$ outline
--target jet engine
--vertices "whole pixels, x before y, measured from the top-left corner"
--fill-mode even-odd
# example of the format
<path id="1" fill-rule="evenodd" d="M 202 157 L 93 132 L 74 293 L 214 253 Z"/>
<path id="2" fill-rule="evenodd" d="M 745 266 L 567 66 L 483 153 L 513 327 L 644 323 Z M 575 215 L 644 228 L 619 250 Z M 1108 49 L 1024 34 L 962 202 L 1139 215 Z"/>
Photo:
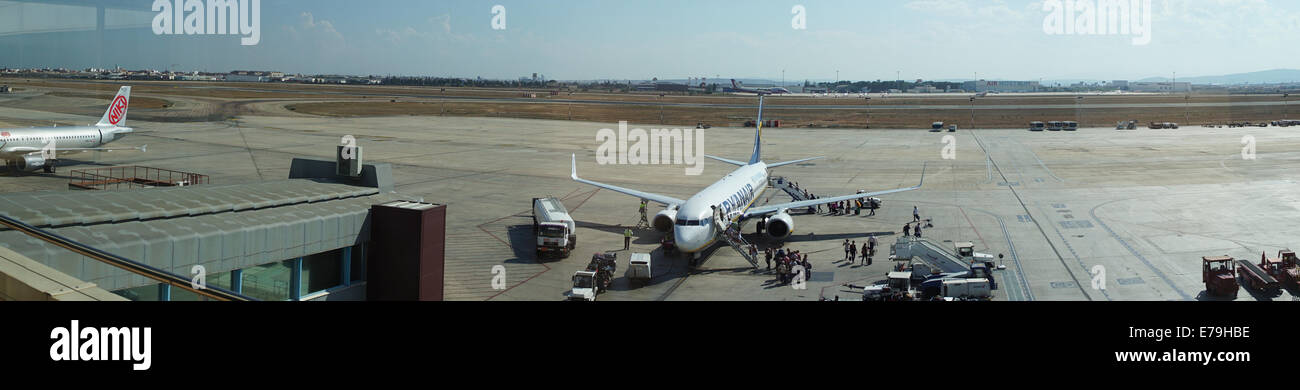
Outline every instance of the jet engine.
<path id="1" fill-rule="evenodd" d="M 44 157 L 38 154 L 28 154 L 30 155 L 25 155 L 20 159 L 14 161 L 18 169 L 24 171 L 34 171 L 43 167 L 46 165 L 46 161 Z"/>
<path id="2" fill-rule="evenodd" d="M 767 218 L 766 227 L 767 233 L 770 237 L 778 240 L 787 238 L 792 234 L 794 227 L 793 220 L 790 215 L 783 211 Z"/>
<path id="3" fill-rule="evenodd" d="M 678 210 L 675 208 L 671 208 L 658 212 L 653 218 L 651 224 L 657 231 L 665 233 L 672 231 L 675 224 L 675 220 Z"/>

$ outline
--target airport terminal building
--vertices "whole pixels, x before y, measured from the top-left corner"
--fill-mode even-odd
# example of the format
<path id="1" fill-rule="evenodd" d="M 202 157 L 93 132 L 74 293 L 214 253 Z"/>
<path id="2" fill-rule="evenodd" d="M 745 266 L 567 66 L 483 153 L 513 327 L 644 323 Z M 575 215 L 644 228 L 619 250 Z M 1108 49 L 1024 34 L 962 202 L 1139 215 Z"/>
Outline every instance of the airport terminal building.
<path id="1" fill-rule="evenodd" d="M 967 81 L 963 83 L 962 89 L 966 91 L 981 92 L 1036 92 L 1040 90 L 1040 86 L 1038 81 L 1016 81 L 994 80 L 979 80 L 975 81 Z"/>
<path id="2" fill-rule="evenodd" d="M 365 164 L 358 177 L 338 177 L 334 160 L 294 158 L 288 179 L 241 184 L 218 184 L 146 189 L 19 193 L 0 194 L 0 215 L 76 242 L 189 279 L 201 268 L 206 283 L 258 300 L 294 300 L 441 299 L 442 233 L 440 223 L 445 220 L 445 207 L 405 197 L 394 192 L 390 166 Z M 75 252 L 17 230 L 0 228 L 0 247 L 6 248 L 4 258 L 25 257 L 70 278 L 132 300 L 200 300 L 202 296 Z M 409 228 L 409 223 L 392 217 L 376 217 L 376 212 L 399 216 L 414 214 L 434 228 Z M 402 236 L 405 242 L 387 242 L 370 234 L 376 229 L 417 234 Z M 413 258 L 391 247 L 422 245 L 437 251 L 423 251 L 424 259 Z M 23 299 L 22 294 L 0 292 L 0 299 Z M 14 285 L 14 275 L 3 275 L 0 284 Z M 377 253 L 386 253 L 384 262 L 373 264 Z M 8 269 L 33 268 L 14 265 Z"/>

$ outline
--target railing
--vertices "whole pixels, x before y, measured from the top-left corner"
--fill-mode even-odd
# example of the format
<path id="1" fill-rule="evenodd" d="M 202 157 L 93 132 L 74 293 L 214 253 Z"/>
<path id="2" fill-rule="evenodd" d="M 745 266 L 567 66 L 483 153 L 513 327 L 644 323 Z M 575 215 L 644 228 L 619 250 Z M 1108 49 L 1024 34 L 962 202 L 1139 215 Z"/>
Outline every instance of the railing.
<path id="1" fill-rule="evenodd" d="M 118 166 L 113 167 L 80 169 L 72 170 L 69 181 L 69 187 L 83 189 L 94 190 L 130 188 L 185 186 L 201 184 L 210 184 L 208 175 L 141 166 Z"/>

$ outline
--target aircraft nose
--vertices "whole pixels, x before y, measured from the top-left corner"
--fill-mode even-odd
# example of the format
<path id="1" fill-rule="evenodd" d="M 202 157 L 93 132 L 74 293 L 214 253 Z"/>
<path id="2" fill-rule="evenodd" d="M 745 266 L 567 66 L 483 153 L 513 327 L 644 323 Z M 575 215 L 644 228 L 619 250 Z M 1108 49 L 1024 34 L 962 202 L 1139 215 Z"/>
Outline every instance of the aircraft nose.
<path id="1" fill-rule="evenodd" d="M 708 243 L 707 228 L 698 226 L 688 227 L 679 226 L 674 232 L 674 236 L 678 249 L 684 252 L 695 252 L 701 250 Z"/>

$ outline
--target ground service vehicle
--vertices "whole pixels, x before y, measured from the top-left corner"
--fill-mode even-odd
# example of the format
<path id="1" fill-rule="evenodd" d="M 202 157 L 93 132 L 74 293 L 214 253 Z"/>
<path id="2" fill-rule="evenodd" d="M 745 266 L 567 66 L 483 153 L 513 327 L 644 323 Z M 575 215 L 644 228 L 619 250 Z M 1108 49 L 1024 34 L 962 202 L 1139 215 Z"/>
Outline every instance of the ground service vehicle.
<path id="1" fill-rule="evenodd" d="M 1202 256 L 1202 273 L 1207 295 L 1236 297 L 1239 290 L 1239 286 L 1236 277 L 1233 258 L 1228 256 Z"/>
<path id="2" fill-rule="evenodd" d="M 564 257 L 568 257 L 571 251 L 576 245 L 576 225 L 561 202 L 557 198 L 550 197 L 546 198 L 533 198 L 533 226 L 536 237 L 536 252 L 539 259 L 548 255 Z"/>
<path id="3" fill-rule="evenodd" d="M 616 268 L 617 253 L 595 253 L 591 261 L 584 270 L 575 272 L 573 278 L 573 286 L 568 295 L 568 300 L 595 301 L 598 295 L 605 292 L 612 283 L 613 275 Z"/>
<path id="4" fill-rule="evenodd" d="M 629 264 L 625 276 L 630 282 L 635 281 L 639 282 L 643 285 L 648 283 L 652 278 L 651 267 L 651 257 L 649 253 L 632 253 L 629 259 Z"/>

